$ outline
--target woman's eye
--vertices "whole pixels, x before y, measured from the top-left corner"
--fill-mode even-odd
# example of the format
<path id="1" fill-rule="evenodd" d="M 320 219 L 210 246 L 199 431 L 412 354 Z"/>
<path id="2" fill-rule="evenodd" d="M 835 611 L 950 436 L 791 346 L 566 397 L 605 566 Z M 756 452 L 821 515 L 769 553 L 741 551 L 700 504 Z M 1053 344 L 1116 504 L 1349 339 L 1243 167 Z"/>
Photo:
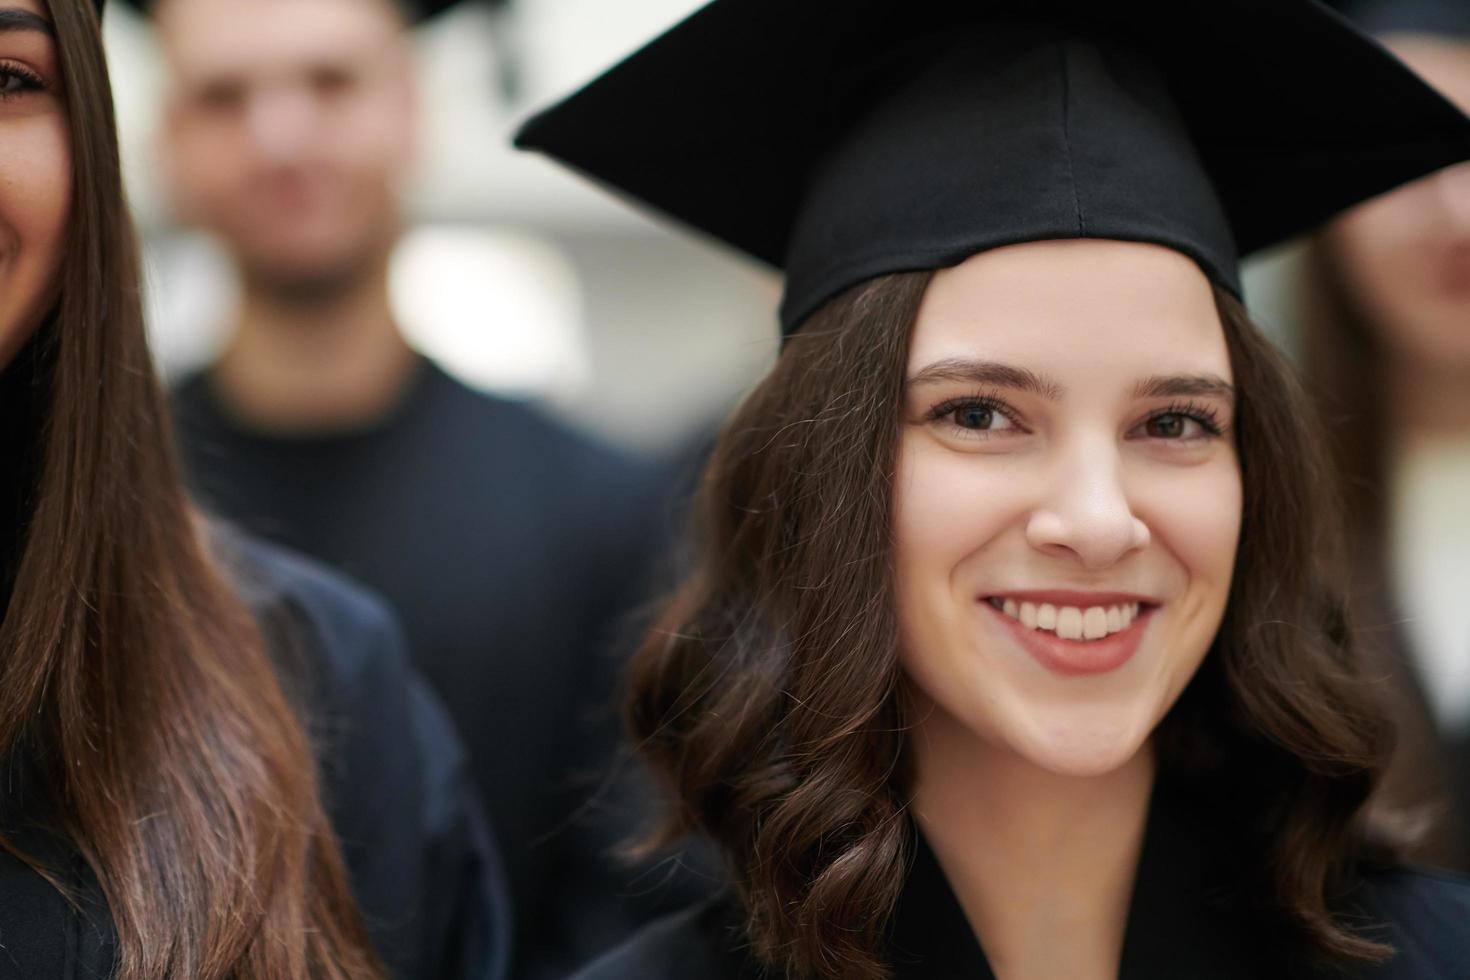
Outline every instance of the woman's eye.
<path id="1" fill-rule="evenodd" d="M 1167 411 L 1152 416 L 1141 425 L 1142 433 L 1145 438 L 1169 441 L 1188 442 L 1207 438 L 1221 434 L 1220 427 L 1211 420 L 1183 411 Z"/>
<path id="2" fill-rule="evenodd" d="M 1176 439 L 1184 437 L 1191 423 L 1198 429 L 1198 422 L 1178 413 L 1166 413 L 1149 419 L 1145 427 L 1148 435 L 1153 438 L 1170 439 Z"/>
<path id="3" fill-rule="evenodd" d="M 42 88 L 40 81 L 33 76 L 4 66 L 0 66 L 0 98 L 10 98 Z"/>
<path id="4" fill-rule="evenodd" d="M 985 401 L 966 400 L 940 405 L 931 416 L 967 433 L 986 433 L 1017 429 L 1017 424 L 1003 408 Z"/>
<path id="5" fill-rule="evenodd" d="M 990 429 L 998 417 L 994 409 L 987 406 L 972 406 L 955 409 L 952 414 L 952 418 L 955 424 L 962 428 L 976 430 Z"/>

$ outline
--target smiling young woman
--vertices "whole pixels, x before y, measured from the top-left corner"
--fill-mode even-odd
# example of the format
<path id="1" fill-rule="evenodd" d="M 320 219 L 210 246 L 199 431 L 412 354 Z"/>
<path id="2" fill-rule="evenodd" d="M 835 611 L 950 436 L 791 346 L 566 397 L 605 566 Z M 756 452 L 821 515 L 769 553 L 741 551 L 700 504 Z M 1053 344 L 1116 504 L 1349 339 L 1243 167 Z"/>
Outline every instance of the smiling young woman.
<path id="1" fill-rule="evenodd" d="M 178 478 L 163 399 L 144 339 L 136 246 L 125 208 L 97 11 L 85 0 L 0 0 L 0 753 L 6 776 L 0 800 L 0 976 L 27 978 L 335 978 L 495 976 L 503 951 L 494 863 L 452 734 L 405 662 L 391 617 L 372 598 L 293 559 L 208 524 L 190 507 Z"/>
<path id="2" fill-rule="evenodd" d="M 705 477 L 700 526 L 707 560 L 666 611 L 630 677 L 634 738 L 681 802 L 664 834 L 705 831 L 727 846 L 756 945 L 818 977 L 880 976 L 870 955 L 899 941 L 923 956 L 888 964 L 900 977 L 972 976 L 973 940 L 938 928 L 931 851 L 994 960 L 1006 910 L 1042 913 L 1034 926 L 1050 960 L 1016 976 L 1113 976 L 1123 951 L 1089 945 L 1068 914 L 1110 908 L 1112 946 L 1128 936 L 1127 978 L 1170 964 L 1244 978 L 1287 961 L 1235 943 L 1233 928 L 1300 930 L 1303 948 L 1352 955 L 1373 948 L 1329 917 L 1323 885 L 1346 854 L 1366 844 L 1357 814 L 1390 739 L 1346 640 L 1321 487 L 1325 471 L 1289 368 L 1230 297 L 1163 248 L 1108 242 L 1047 242 L 989 251 L 945 272 L 884 275 L 835 299 L 792 337 L 773 371 L 733 419 Z M 1223 879 L 1281 918 L 1256 921 L 1202 899 L 1203 884 Z M 658 977 L 657 961 L 621 962 L 605 976 Z M 1017 275 L 1054 276 L 1066 269 L 1070 290 L 1034 290 Z M 1103 638 L 1086 639 L 1091 608 L 1105 608 Z M 1081 624 L 1082 640 L 1059 637 L 1068 606 Z M 710 929 L 727 926 L 728 909 L 706 909 Z M 1131 327 L 1109 332 L 1086 307 Z M 1219 931 L 1202 942 L 1198 922 L 1211 916 Z M 1119 281 L 1150 284 L 1122 297 Z M 1130 269 L 1146 279 L 1096 277 Z M 1145 824 L 1153 847 L 1142 864 Z"/>
<path id="3" fill-rule="evenodd" d="M 725 427 L 700 490 L 700 561 L 642 647 L 631 671 L 627 718 L 640 752 L 673 793 L 672 814 L 655 843 L 703 831 L 726 852 L 732 893 L 651 928 L 579 975 L 586 980 L 702 978 L 1063 978 L 1453 977 L 1470 955 L 1470 884 L 1402 870 L 1362 814 L 1392 738 L 1351 640 L 1319 433 L 1290 371 L 1240 306 L 1239 255 L 1314 226 L 1337 209 L 1470 155 L 1470 122 L 1382 51 L 1311 0 L 1248 0 L 1230 5 L 1040 0 L 1028 3 L 717 0 L 521 130 L 521 145 L 541 149 L 785 271 L 782 356 Z"/>

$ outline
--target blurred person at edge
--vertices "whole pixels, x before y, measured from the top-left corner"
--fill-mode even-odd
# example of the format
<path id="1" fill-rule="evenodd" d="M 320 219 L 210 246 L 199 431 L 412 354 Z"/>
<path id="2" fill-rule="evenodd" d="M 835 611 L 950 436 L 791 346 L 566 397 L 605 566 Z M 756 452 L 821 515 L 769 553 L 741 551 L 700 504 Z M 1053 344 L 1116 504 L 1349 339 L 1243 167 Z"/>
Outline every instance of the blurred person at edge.
<path id="1" fill-rule="evenodd" d="M 1347 212 L 1312 243 L 1302 282 L 1303 364 L 1309 385 L 1320 402 L 1356 533 L 1355 560 L 1367 639 L 1395 683 L 1400 740 L 1382 798 L 1421 827 L 1416 859 L 1470 870 L 1470 610 L 1470 335 L 1470 164 L 1463 163 Z M 1337 5 L 1459 106 L 1470 110 L 1470 0 L 1341 0 Z"/>
<path id="2" fill-rule="evenodd" d="M 187 501 L 171 444 L 167 405 L 145 344 L 136 243 L 123 199 L 113 112 L 96 8 L 86 0 L 0 0 L 0 759 L 5 773 L 0 811 L 0 978 L 158 980 L 492 980 L 503 974 L 510 933 L 498 866 L 453 733 L 436 702 L 406 664 L 396 623 L 379 601 L 302 559 L 206 522 Z"/>
<path id="3" fill-rule="evenodd" d="M 607 850 L 629 830 L 599 807 L 585 808 L 618 735 L 610 697 L 618 665 L 610 653 L 657 541 L 654 471 L 520 403 L 471 391 L 408 346 L 393 319 L 387 285 L 389 258 L 405 222 L 399 195 L 415 161 L 420 120 L 411 45 L 402 10 L 386 0 L 164 0 L 150 7 L 170 74 L 161 144 L 168 186 L 180 218 L 217 235 L 233 259 L 243 289 L 232 336 L 218 362 L 178 385 L 173 401 L 187 467 L 202 503 L 234 522 L 325 560 L 386 594 L 403 619 L 411 655 L 438 689 L 463 736 L 506 861 L 517 918 L 517 976 L 554 976 L 636 924 L 641 903 L 656 904 L 647 881 L 620 869 Z M 479 330 L 478 311 L 466 309 L 463 330 Z"/>

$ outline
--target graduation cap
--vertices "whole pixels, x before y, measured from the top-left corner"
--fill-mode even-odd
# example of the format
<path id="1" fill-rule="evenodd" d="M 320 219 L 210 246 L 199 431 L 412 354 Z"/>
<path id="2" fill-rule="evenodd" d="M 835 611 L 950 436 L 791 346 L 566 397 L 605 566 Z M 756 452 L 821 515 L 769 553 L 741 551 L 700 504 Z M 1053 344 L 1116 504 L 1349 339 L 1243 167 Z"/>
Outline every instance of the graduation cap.
<path id="1" fill-rule="evenodd" d="M 1368 32 L 1379 35 L 1404 32 L 1439 34 L 1470 40 L 1470 0 L 1331 0 L 1331 5 Z"/>
<path id="2" fill-rule="evenodd" d="M 1341 16 L 1309 0 L 715 0 L 579 91 L 525 123 L 515 140 L 787 273 L 781 317 L 787 335 L 838 292 L 880 273 L 945 268 L 988 248 L 1044 239 L 1097 238 L 1159 243 L 1193 257 L 1211 279 L 1239 295 L 1238 256 L 1293 237 L 1355 203 L 1470 156 L 1470 120 Z"/>

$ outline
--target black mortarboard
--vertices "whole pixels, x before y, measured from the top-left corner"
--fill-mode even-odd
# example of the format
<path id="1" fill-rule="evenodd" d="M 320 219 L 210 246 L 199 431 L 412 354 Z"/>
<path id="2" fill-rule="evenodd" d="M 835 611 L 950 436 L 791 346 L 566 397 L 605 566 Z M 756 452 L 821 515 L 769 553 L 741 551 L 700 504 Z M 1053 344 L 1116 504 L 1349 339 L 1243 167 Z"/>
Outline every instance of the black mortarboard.
<path id="1" fill-rule="evenodd" d="M 1368 32 L 1381 35 L 1404 32 L 1438 34 L 1470 39 L 1470 0 L 1331 0 L 1331 5 Z"/>
<path id="2" fill-rule="evenodd" d="M 1306 231 L 1349 205 L 1470 156 L 1470 121 L 1375 43 L 1312 0 L 715 0 L 572 96 L 529 120 L 517 135 L 517 145 L 544 151 L 587 175 L 787 272 L 781 322 L 787 333 L 842 289 L 882 273 L 950 266 L 984 249 L 1043 238 L 1100 238 L 1159 242 L 1193 257 L 1213 280 L 1238 293 L 1238 256 Z"/>

